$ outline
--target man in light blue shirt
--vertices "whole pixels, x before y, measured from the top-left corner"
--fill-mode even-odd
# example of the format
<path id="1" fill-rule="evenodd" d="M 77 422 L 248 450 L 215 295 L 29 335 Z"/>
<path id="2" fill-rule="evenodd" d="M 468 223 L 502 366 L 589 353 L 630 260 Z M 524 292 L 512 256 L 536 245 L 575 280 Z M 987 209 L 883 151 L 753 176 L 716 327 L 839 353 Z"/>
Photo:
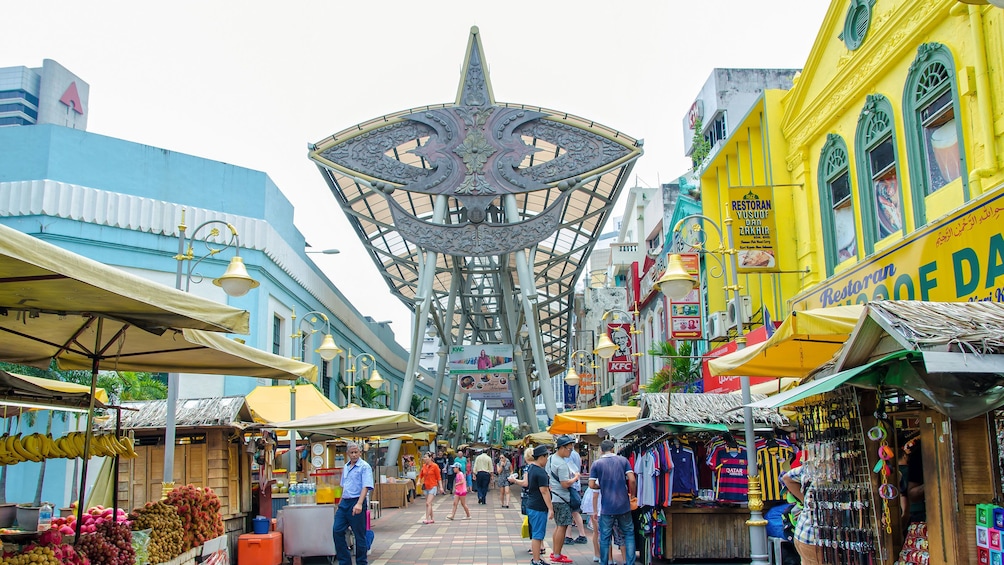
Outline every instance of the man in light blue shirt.
<path id="1" fill-rule="evenodd" d="M 367 565 L 368 542 L 366 538 L 366 498 L 374 485 L 372 468 L 368 463 L 360 458 L 361 450 L 358 444 L 350 441 L 345 448 L 350 462 L 344 467 L 341 480 L 342 496 L 335 515 L 333 534 L 339 565 L 353 565 L 345 534 L 346 530 L 351 527 L 355 538 L 355 565 Z"/>

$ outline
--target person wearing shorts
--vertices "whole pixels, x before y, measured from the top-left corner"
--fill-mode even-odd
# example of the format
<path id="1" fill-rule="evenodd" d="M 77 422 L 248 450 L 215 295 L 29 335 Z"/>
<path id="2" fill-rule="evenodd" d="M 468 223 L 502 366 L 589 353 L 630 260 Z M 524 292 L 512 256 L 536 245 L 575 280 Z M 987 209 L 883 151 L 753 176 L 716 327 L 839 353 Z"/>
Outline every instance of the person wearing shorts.
<path id="1" fill-rule="evenodd" d="M 545 469 L 548 475 L 555 526 L 552 542 L 553 548 L 550 558 L 552 563 L 573 563 L 572 559 L 561 553 L 564 544 L 568 526 L 573 524 L 572 511 L 570 505 L 571 497 L 570 490 L 573 484 L 578 481 L 580 476 L 578 472 L 572 472 L 568 466 L 567 459 L 575 444 L 575 440 L 570 436 L 558 436 L 555 443 L 556 451 L 547 462 Z"/>
<path id="2" fill-rule="evenodd" d="M 549 485 L 550 480 L 543 468 L 546 463 L 549 450 L 547 446 L 537 446 L 533 452 L 533 458 L 527 468 L 527 479 L 528 497 L 526 506 L 531 542 L 531 565 L 543 565 L 541 558 L 541 550 L 546 532 L 548 520 L 554 516 L 554 512 Z"/>
<path id="3" fill-rule="evenodd" d="M 425 495 L 426 507 L 426 515 L 423 524 L 434 524 L 433 507 L 433 501 L 437 493 L 443 491 L 442 476 L 439 466 L 434 462 L 434 458 L 432 452 L 426 452 L 423 456 L 423 465 L 420 471 L 419 478 L 422 483 Z"/>

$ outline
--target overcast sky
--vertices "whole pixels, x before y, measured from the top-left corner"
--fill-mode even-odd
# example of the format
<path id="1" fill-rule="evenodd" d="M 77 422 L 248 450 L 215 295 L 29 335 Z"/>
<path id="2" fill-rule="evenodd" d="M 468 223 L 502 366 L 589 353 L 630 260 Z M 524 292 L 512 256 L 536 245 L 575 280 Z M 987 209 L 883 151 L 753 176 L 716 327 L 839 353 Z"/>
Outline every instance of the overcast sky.
<path id="1" fill-rule="evenodd" d="M 378 320 L 391 320 L 399 343 L 409 342 L 410 313 L 399 301 L 386 299 L 376 288 L 386 288 L 314 165 L 306 158 L 308 144 L 367 119 L 415 106 L 454 101 L 470 27 L 479 25 L 496 101 L 536 105 L 582 116 L 645 141 L 645 154 L 637 163 L 631 185 L 656 186 L 686 173 L 689 163 L 683 152 L 682 119 L 714 67 L 802 68 L 829 3 L 823 0 L 636 0 L 603 2 L 588 0 L 480 2 L 379 0 L 375 1 L 200 2 L 72 1 L 37 0 L 12 13 L 0 36 L 0 66 L 40 67 L 44 58 L 54 59 L 91 85 L 87 131 L 266 172 L 295 206 L 295 222 L 314 249 L 339 248 L 341 255 L 312 257 L 361 312 Z"/>

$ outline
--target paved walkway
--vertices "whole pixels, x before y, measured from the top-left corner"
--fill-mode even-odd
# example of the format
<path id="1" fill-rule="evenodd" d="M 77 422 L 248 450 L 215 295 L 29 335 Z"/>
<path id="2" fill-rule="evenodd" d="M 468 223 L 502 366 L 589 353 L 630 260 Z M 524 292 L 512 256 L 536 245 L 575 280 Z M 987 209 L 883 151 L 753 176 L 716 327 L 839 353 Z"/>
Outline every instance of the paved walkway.
<path id="1" fill-rule="evenodd" d="M 467 501 L 473 517 L 469 520 L 461 520 L 464 514 L 462 507 L 458 507 L 457 520 L 451 521 L 445 519 L 452 507 L 452 495 L 437 496 L 434 505 L 435 524 L 422 524 L 425 512 L 424 499 L 420 498 L 406 508 L 394 509 L 383 509 L 381 517 L 372 521 L 375 538 L 369 557 L 369 565 L 442 565 L 446 564 L 483 565 L 530 565 L 530 540 L 520 538 L 522 518 L 519 509 L 518 490 L 509 509 L 500 507 L 498 491 L 493 489 L 489 494 L 486 505 L 478 505 L 476 493 L 468 494 Z M 575 565 L 593 565 L 593 547 L 591 541 L 587 544 L 566 544 L 561 551 L 574 560 Z M 553 547 L 551 541 L 554 526 L 551 521 L 544 544 L 548 550 L 544 557 L 546 563 Z M 620 556 L 615 547 L 615 557 L 620 562 Z M 574 526 L 569 526 L 569 533 L 576 532 Z M 705 560 L 701 565 L 715 565 Z"/>

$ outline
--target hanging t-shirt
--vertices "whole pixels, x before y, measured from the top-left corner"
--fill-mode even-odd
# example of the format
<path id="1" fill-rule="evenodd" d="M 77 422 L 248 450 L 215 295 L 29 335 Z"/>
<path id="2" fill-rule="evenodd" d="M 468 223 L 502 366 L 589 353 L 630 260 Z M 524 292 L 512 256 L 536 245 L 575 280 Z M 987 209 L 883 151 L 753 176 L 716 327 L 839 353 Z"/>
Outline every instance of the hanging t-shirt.
<path id="1" fill-rule="evenodd" d="M 790 469 L 790 462 L 795 450 L 778 442 L 771 447 L 768 443 L 762 446 L 758 445 L 757 456 L 758 473 L 760 478 L 762 496 L 764 501 L 779 501 L 783 499 L 780 482 L 780 475 Z"/>
<path id="2" fill-rule="evenodd" d="M 672 491 L 673 499 L 678 501 L 691 500 L 697 493 L 698 489 L 697 476 L 696 457 L 692 449 L 681 446 L 670 446 L 670 453 L 673 464 L 673 470 Z"/>
<path id="3" fill-rule="evenodd" d="M 637 482 L 637 490 L 638 504 L 641 506 L 655 506 L 656 502 L 656 478 L 657 474 L 654 454 L 650 450 L 640 454 L 636 459 L 634 470 Z"/>
<path id="4" fill-rule="evenodd" d="M 748 479 L 747 458 L 745 450 L 732 451 L 728 450 L 722 450 L 717 452 L 713 461 L 713 468 L 715 469 L 717 497 L 718 502 L 735 503 L 748 502 Z"/>

